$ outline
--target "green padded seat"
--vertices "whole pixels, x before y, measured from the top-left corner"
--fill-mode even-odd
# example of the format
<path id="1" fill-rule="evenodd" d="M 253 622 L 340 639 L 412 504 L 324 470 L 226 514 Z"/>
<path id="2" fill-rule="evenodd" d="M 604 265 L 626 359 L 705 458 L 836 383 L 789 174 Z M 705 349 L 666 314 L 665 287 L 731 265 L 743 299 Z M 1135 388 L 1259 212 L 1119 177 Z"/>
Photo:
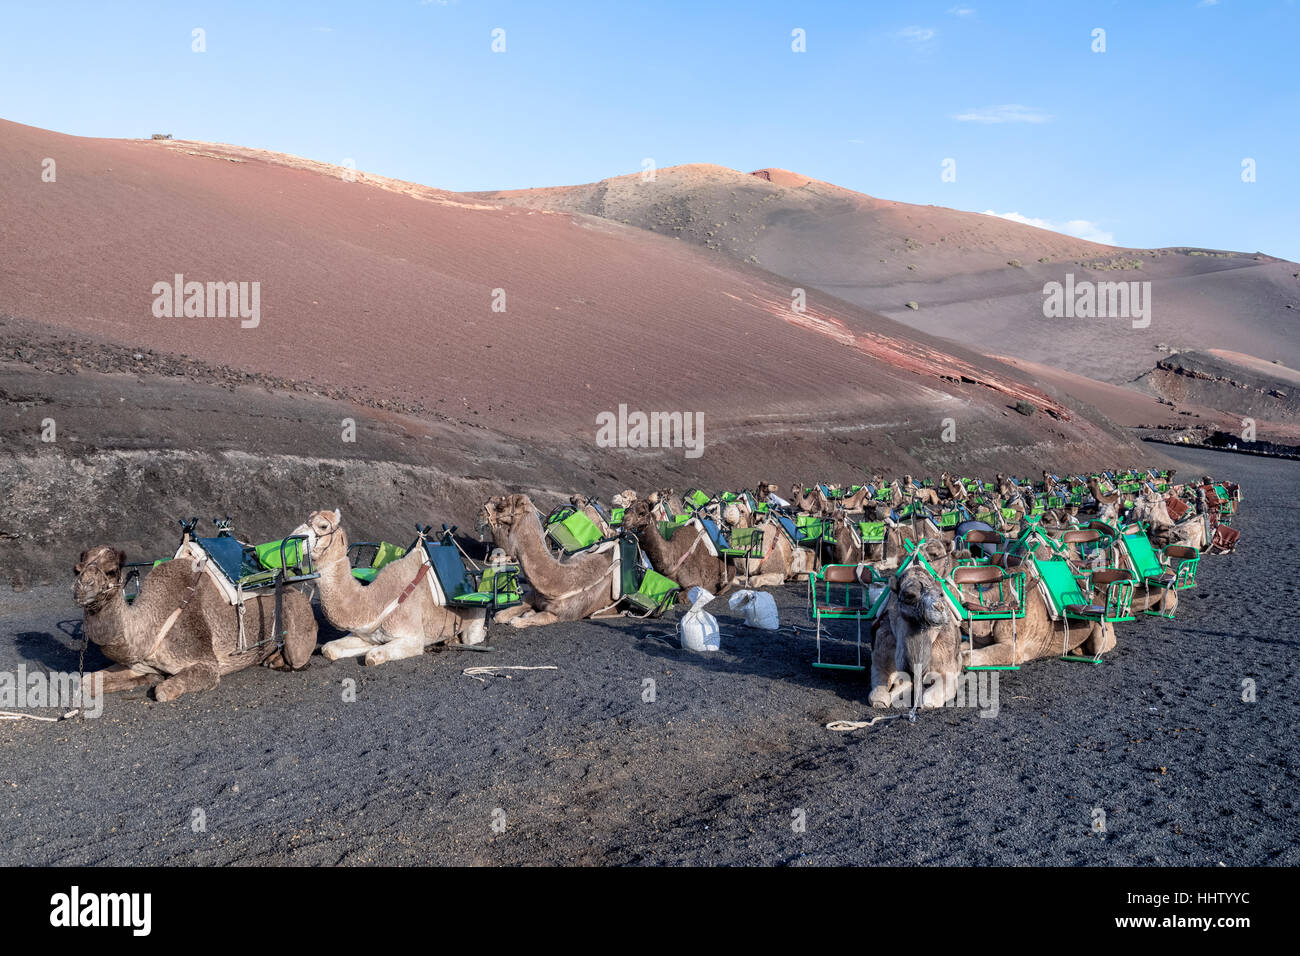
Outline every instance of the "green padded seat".
<path id="1" fill-rule="evenodd" d="M 546 530 L 549 537 L 567 554 L 577 553 L 598 544 L 604 537 L 598 525 L 583 512 L 575 510 L 566 517 L 550 524 Z"/>

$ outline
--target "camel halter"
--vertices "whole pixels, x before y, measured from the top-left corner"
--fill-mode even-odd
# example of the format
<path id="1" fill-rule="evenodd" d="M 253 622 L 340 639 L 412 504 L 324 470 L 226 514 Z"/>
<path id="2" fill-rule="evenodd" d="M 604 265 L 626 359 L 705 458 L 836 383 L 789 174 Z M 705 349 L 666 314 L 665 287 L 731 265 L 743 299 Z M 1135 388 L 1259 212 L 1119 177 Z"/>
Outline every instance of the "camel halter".
<path id="1" fill-rule="evenodd" d="M 93 564 L 88 568 L 84 568 L 79 577 L 85 574 L 87 570 L 93 571 L 104 581 L 104 586 L 97 592 L 93 604 L 89 606 L 90 610 L 97 612 L 103 608 L 109 594 L 124 587 L 124 583 L 120 578 L 116 581 L 101 567 L 97 564 Z"/>

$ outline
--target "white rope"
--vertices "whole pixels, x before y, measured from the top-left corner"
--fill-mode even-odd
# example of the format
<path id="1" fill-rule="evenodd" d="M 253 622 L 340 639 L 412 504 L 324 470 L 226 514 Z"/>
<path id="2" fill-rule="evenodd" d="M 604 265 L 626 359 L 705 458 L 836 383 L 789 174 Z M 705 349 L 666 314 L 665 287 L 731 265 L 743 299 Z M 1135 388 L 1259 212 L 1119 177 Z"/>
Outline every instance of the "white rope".
<path id="1" fill-rule="evenodd" d="M 836 720 L 825 725 L 826 729 L 839 732 L 849 732 L 870 727 L 879 722 L 897 719 L 902 715 L 879 715 L 868 721 L 858 721 Z"/>
<path id="2" fill-rule="evenodd" d="M 532 666 L 511 666 L 496 665 L 490 666 L 471 667 L 463 669 L 462 674 L 485 683 L 487 677 L 501 676 L 511 679 L 511 675 L 499 672 L 516 670 L 525 671 L 548 670 L 558 670 L 557 666 L 552 665 Z"/>
<path id="3" fill-rule="evenodd" d="M 79 710 L 73 710 L 59 717 L 48 717 L 16 712 L 0 711 L 0 720 L 16 720 L 27 719 L 44 722 L 57 722 L 76 715 Z"/>

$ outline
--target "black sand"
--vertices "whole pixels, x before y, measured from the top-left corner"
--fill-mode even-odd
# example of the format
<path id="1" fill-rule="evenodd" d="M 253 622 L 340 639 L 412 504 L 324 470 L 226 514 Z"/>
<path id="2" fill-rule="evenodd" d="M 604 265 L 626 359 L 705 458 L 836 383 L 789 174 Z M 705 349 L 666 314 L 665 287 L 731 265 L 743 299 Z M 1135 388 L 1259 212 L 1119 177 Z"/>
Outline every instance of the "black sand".
<path id="1" fill-rule="evenodd" d="M 372 668 L 320 660 L 298 675 L 256 670 L 230 676 L 214 691 L 159 705 L 140 692 L 109 697 L 103 718 L 77 723 L 0 722 L 0 864 L 730 863 L 1235 865 L 1300 863 L 1296 837 L 1297 597 L 1292 550 L 1300 534 L 1296 463 L 1180 450 L 1184 470 L 1208 469 L 1240 479 L 1245 493 L 1240 554 L 1207 558 L 1174 623 L 1148 617 L 1120 627 L 1119 646 L 1100 667 L 1041 660 L 1001 679 L 997 717 L 951 708 L 844 734 L 825 730 L 827 720 L 870 718 L 865 676 L 813 670 L 801 587 L 778 594 L 785 629 L 775 634 L 744 629 L 718 600 L 724 651 L 707 657 L 671 648 L 673 623 L 624 621 L 492 631 L 495 653 L 446 652 Z M 76 669 L 76 609 L 65 586 L 0 597 L 0 668 Z M 559 666 L 481 682 L 461 674 L 462 668 L 490 664 Z M 356 680 L 357 702 L 342 702 L 343 681 Z M 1242 702 L 1244 679 L 1257 683 L 1257 702 Z M 656 701 L 642 702 L 644 680 L 655 680 Z M 206 833 L 191 827 L 196 809 L 206 816 Z M 1104 811 L 1106 833 L 1093 831 L 1096 809 Z M 807 821 L 805 833 L 791 827 L 798 809 Z"/>

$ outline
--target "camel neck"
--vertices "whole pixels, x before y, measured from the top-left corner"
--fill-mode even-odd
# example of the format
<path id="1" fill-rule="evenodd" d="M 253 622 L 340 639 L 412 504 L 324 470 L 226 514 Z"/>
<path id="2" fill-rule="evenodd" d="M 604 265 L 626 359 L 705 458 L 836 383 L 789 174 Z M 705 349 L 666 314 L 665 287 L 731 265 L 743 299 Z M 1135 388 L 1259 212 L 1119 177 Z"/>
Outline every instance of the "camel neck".
<path id="1" fill-rule="evenodd" d="M 95 611 L 87 607 L 84 612 L 83 627 L 89 640 L 96 644 L 104 655 L 114 662 L 128 664 L 137 661 L 143 650 L 135 633 L 137 619 L 149 616 L 144 613 L 144 608 L 132 608 L 128 606 L 122 588 L 116 588 L 111 598 Z"/>

